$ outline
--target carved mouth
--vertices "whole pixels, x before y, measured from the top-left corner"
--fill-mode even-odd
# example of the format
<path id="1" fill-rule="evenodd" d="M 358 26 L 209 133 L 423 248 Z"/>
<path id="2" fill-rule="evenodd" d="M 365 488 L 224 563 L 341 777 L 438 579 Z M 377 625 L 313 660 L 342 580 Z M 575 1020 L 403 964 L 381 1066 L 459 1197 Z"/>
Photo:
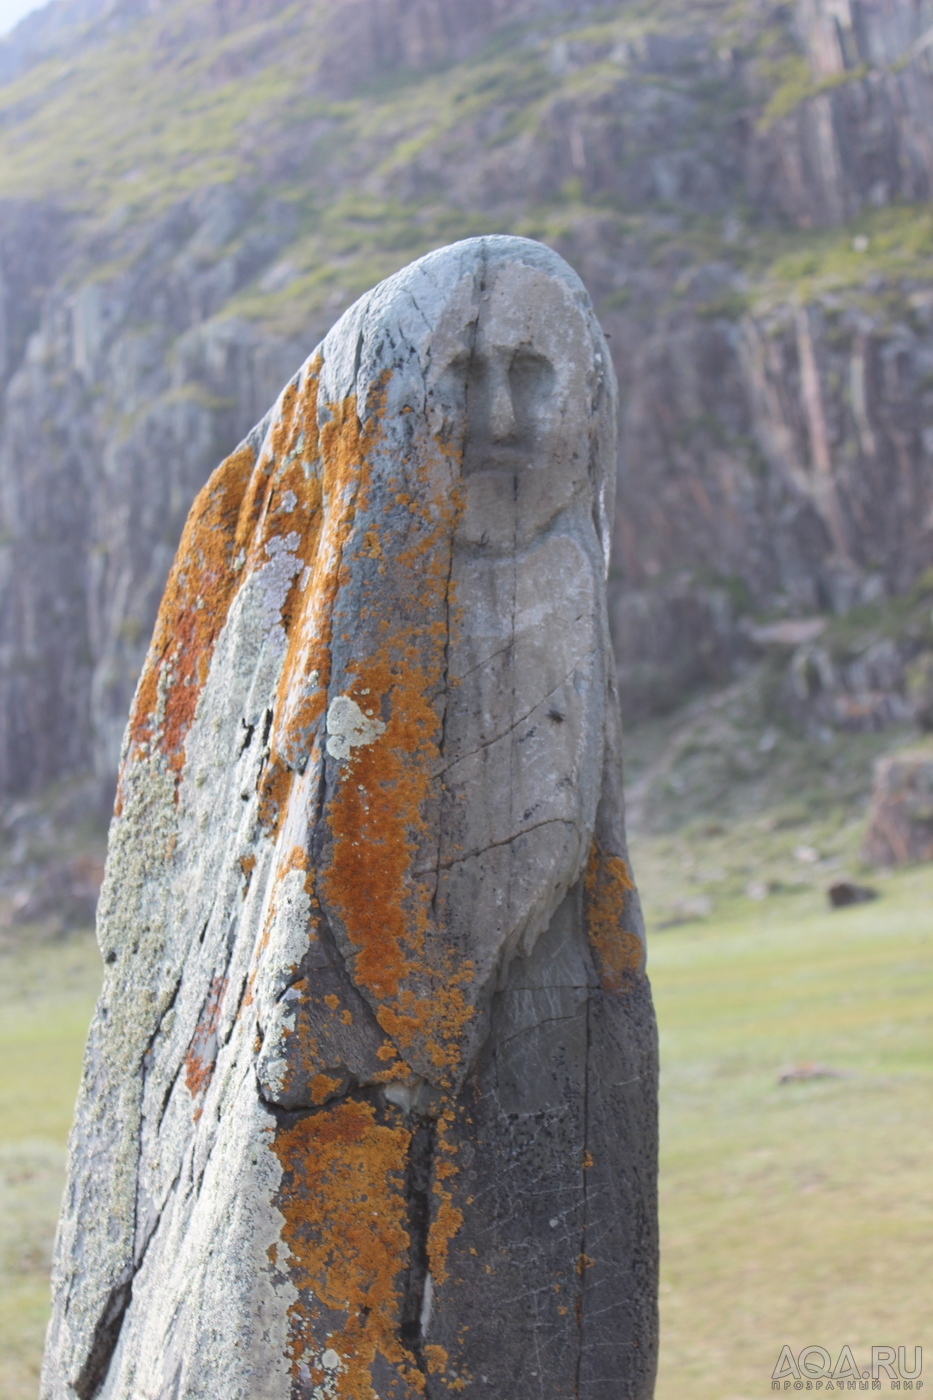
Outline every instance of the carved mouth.
<path id="1" fill-rule="evenodd" d="M 463 475 L 468 476 L 481 473 L 514 476 L 531 471 L 534 465 L 532 451 L 526 446 L 513 447 L 498 445 L 490 445 L 474 448 L 468 447 L 464 454 Z"/>

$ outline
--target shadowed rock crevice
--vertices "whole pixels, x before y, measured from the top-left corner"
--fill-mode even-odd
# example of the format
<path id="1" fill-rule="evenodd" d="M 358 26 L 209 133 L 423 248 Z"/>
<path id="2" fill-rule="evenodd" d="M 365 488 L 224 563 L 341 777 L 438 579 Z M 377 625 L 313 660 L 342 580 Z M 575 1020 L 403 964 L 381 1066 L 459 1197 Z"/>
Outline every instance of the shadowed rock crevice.
<path id="1" fill-rule="evenodd" d="M 414 1355 L 421 1370 L 426 1371 L 424 1344 L 430 1320 L 433 1286 L 429 1270 L 428 1238 L 431 1220 L 431 1195 L 437 1131 L 435 1122 L 428 1118 L 418 1118 L 412 1132 L 405 1186 L 405 1195 L 408 1209 L 409 1261 L 405 1282 L 399 1333 L 403 1344 Z"/>
<path id="2" fill-rule="evenodd" d="M 86 1361 L 73 1385 L 79 1400 L 94 1400 L 105 1378 L 118 1341 L 124 1318 L 132 1297 L 132 1280 L 113 1288 L 93 1334 Z"/>

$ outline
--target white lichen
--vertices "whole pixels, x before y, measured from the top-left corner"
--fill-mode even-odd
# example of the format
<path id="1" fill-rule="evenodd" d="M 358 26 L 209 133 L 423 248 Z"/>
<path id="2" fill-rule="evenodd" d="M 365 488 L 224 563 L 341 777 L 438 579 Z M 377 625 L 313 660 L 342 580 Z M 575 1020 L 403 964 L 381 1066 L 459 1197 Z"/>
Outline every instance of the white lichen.
<path id="1" fill-rule="evenodd" d="M 326 746 L 327 752 L 331 757 L 340 760 L 350 756 L 353 748 L 371 744 L 383 733 L 386 727 L 382 720 L 366 715 L 350 696 L 336 696 L 329 706 L 326 723 L 328 738 Z"/>

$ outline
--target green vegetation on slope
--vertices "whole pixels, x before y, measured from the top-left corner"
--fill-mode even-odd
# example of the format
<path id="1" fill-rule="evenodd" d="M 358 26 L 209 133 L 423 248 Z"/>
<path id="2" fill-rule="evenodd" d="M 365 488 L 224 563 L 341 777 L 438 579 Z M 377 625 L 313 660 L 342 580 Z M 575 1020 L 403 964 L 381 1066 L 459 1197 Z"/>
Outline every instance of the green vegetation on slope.
<path id="1" fill-rule="evenodd" d="M 245 175 L 265 177 L 269 145 L 279 133 L 313 131 L 305 151 L 293 151 L 297 188 L 321 172 L 321 149 L 346 148 L 360 138 L 376 138 L 383 161 L 403 163 L 444 135 L 496 107 L 496 130 L 489 133 L 489 145 L 506 142 L 518 127 L 534 125 L 534 105 L 563 89 L 588 89 L 618 78 L 621 66 L 606 59 L 613 47 L 651 31 L 675 28 L 681 20 L 708 22 L 727 5 L 611 6 L 612 20 L 598 26 L 565 23 L 512 25 L 499 33 L 478 55 L 434 73 L 408 70 L 358 82 L 352 98 L 323 96 L 320 78 L 322 25 L 331 7 L 323 0 L 290 8 L 222 39 L 213 32 L 211 0 L 188 0 L 170 6 L 72 60 L 51 59 L 0 89 L 0 123 L 6 130 L 0 170 L 0 194 L 15 197 L 53 195 L 79 209 L 122 213 L 149 211 L 191 189 Z M 550 63 L 555 36 L 596 54 L 561 73 Z"/>
<path id="2" fill-rule="evenodd" d="M 635 867 L 649 925 L 655 929 L 695 920 L 718 919 L 725 909 L 743 911 L 749 918 L 762 903 L 800 896 L 820 906 L 830 882 L 848 877 L 884 886 L 887 872 L 866 872 L 860 861 L 875 760 L 908 744 L 913 750 L 927 743 L 909 726 L 855 734 L 821 729 L 807 736 L 774 706 L 768 667 L 763 667 L 726 690 L 704 697 L 667 718 L 640 723 L 626 735 L 626 785 Z"/>
<path id="3" fill-rule="evenodd" d="M 353 71 L 332 74 L 323 40 L 333 5 L 324 0 L 294 6 L 225 35 L 217 34 L 213 0 L 186 0 L 160 7 L 157 13 L 68 58 L 51 58 L 0 89 L 0 197 L 49 199 L 66 208 L 116 250 L 123 236 L 166 214 L 181 199 L 224 184 L 238 187 L 261 219 L 273 203 L 294 227 L 294 238 L 274 269 L 237 294 L 227 312 L 262 320 L 281 334 L 292 334 L 323 308 L 340 308 L 364 289 L 428 249 L 479 232 L 516 232 L 555 241 L 588 220 L 600 220 L 617 246 L 629 237 L 658 244 L 658 257 L 722 254 L 721 232 L 687 214 L 674 231 L 645 215 L 644 198 L 622 202 L 576 178 L 531 195 L 504 167 L 496 173 L 496 153 L 511 147 L 513 164 L 525 161 L 524 143 L 550 139 L 571 107 L 597 107 L 627 82 L 651 91 L 641 121 L 654 131 L 648 109 L 688 98 L 702 114 L 702 130 L 727 132 L 745 98 L 740 87 L 689 72 L 643 73 L 630 57 L 648 32 L 681 35 L 715 23 L 726 36 L 749 7 L 724 0 L 675 0 L 611 5 L 584 24 L 569 16 L 505 27 L 475 56 L 432 71 L 405 71 L 354 80 Z M 105 277 L 123 264 L 123 254 L 94 248 L 92 262 L 75 270 L 75 277 Z M 643 136 L 629 134 L 630 150 L 616 152 L 621 168 L 644 157 Z M 202 255 L 209 262 L 238 251 L 222 240 Z M 490 167 L 491 184 L 469 180 L 483 161 Z M 673 144 L 693 141 L 696 123 Z"/>
<path id="4" fill-rule="evenodd" d="M 874 305 L 871 279 L 928 279 L 933 232 L 930 212 L 918 206 L 871 210 L 850 225 L 825 233 L 759 226 L 751 214 L 725 233 L 721 216 L 666 205 L 658 196 L 624 199 L 577 176 L 535 194 L 508 176 L 537 140 L 547 142 L 575 110 L 596 113 L 630 83 L 633 117 L 614 156 L 620 172 L 643 157 L 656 114 L 687 99 L 695 115 L 688 128 L 656 148 L 665 155 L 705 133 L 728 144 L 736 121 L 785 113 L 817 91 L 787 23 L 742 0 L 672 0 L 611 5 L 582 23 L 571 16 L 505 26 L 475 56 L 431 70 L 403 70 L 355 81 L 352 69 L 333 76 L 324 40 L 333 7 L 329 0 L 290 5 L 270 16 L 219 34 L 213 0 L 169 4 L 77 55 L 50 59 L 0 88 L 0 197 L 52 199 L 100 234 L 112 250 L 74 275 L 105 277 L 123 264 L 122 235 L 157 219 L 186 197 L 216 186 L 237 186 L 261 220 L 274 204 L 295 232 L 276 265 L 241 289 L 225 309 L 291 336 L 323 314 L 335 313 L 369 286 L 428 249 L 479 232 L 515 232 L 557 243 L 592 225 L 608 249 L 641 249 L 648 263 L 686 266 L 716 258 L 746 275 L 747 291 L 709 313 L 737 316 L 749 307 L 843 291 Z M 686 36 L 714 30 L 725 54 L 733 44 L 748 64 L 744 80 L 715 79 L 686 67 L 662 72 L 639 68 L 639 46 L 650 32 Z M 243 226 L 231 243 L 203 250 L 207 262 L 236 253 Z"/>

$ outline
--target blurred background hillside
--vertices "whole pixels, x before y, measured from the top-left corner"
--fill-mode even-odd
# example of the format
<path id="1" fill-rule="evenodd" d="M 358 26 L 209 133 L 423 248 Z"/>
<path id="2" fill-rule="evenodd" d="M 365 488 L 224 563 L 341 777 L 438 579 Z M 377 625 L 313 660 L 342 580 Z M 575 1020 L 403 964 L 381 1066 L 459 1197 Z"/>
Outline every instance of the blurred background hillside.
<path id="1" fill-rule="evenodd" d="M 720 976 L 748 931 L 744 1016 L 770 1016 L 759 924 L 782 946 L 832 948 L 841 933 L 821 911 L 828 882 L 859 877 L 874 762 L 909 750 L 930 775 L 912 810 L 933 852 L 933 293 L 933 0 L 575 0 L 51 0 L 0 41 L 0 949 L 39 948 L 23 975 L 27 1003 L 54 948 L 62 980 L 34 1015 L 66 1018 L 55 996 L 92 995 L 94 954 L 59 937 L 91 920 L 122 730 L 172 556 L 192 497 L 354 297 L 426 250 L 477 232 L 521 233 L 553 245 L 583 276 L 610 341 L 622 390 L 619 489 L 609 600 L 627 733 L 630 821 L 651 930 L 671 929 L 653 955 L 661 1007 L 676 1007 L 681 977 L 715 1021 Z M 705 1141 L 697 1113 L 724 1073 L 723 1121 L 772 1091 L 775 1055 L 848 1054 L 859 1041 L 857 1017 L 833 1040 L 838 997 L 858 997 L 881 973 L 853 950 L 847 972 L 826 961 L 826 1041 L 775 1037 L 758 1059 L 676 1035 L 668 1059 L 687 1114 L 671 1129 L 686 1183 Z M 886 1008 L 920 986 L 933 870 L 893 877 L 881 853 L 883 902 L 852 917 L 901 941 Z M 707 1385 L 710 1327 L 684 1306 L 667 1397 L 758 1395 L 726 1367 Z M 870 1110 L 831 1080 L 802 1111 L 844 1130 Z M 33 1366 L 46 1289 L 44 1244 L 36 1253 L 31 1340 L 5 1383 L 11 1396 Z M 683 1186 L 683 1258 L 714 1260 L 717 1241 L 697 1233 L 702 1200 Z M 717 1308 L 757 1296 L 745 1255 L 724 1265 Z M 749 1150 L 750 1230 L 775 1179 L 754 1164 L 778 1118 Z M 41 1148 L 29 1183 L 52 1211 L 59 1149 Z M 50 1069 L 33 1093 L 61 1104 L 49 1138 L 65 1130 L 71 1098 Z M 921 1012 L 888 1065 L 889 1077 L 918 1062 Z M 875 1208 L 851 1196 L 840 1231 Z M 892 1256 L 882 1292 L 910 1278 Z M 895 1171 L 880 1138 L 864 1159 Z M 904 1193 L 916 1201 L 916 1165 L 904 1159 Z M 78 1047 L 87 1010 L 71 1014 Z M 888 1115 L 902 1112 L 887 1079 Z M 775 1214 L 774 1241 L 793 1217 Z"/>
<path id="2" fill-rule="evenodd" d="M 68 773 L 95 773 L 107 801 L 125 718 L 181 523 L 195 493 L 351 299 L 424 250 L 478 231 L 522 232 L 555 246 L 582 274 L 610 338 L 624 399 L 611 605 L 623 700 L 629 722 L 670 712 L 702 688 L 726 684 L 773 650 L 788 660 L 783 709 L 803 726 L 872 731 L 911 719 L 925 685 L 918 657 L 933 646 L 927 598 L 933 596 L 933 7 L 925 0 L 672 0 L 604 5 L 527 0 L 52 0 L 0 44 L 0 791 L 31 794 Z"/>

